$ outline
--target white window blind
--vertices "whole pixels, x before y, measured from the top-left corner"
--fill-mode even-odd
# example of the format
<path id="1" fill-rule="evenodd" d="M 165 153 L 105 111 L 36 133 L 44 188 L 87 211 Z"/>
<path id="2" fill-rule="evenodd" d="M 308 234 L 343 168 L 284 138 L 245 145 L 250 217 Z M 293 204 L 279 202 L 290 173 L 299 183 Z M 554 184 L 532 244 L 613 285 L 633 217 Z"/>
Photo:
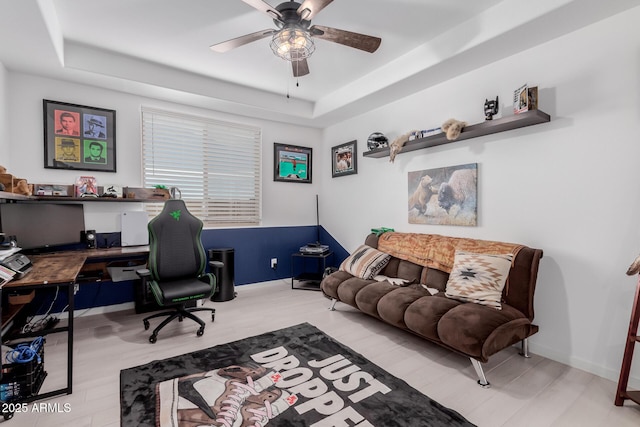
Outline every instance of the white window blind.
<path id="1" fill-rule="evenodd" d="M 261 217 L 261 129 L 254 127 L 204 118 L 142 107 L 143 184 L 145 188 L 161 185 L 178 188 L 190 212 L 202 220 L 206 226 L 258 225 Z M 145 204 L 147 211 L 154 215 L 162 209 L 162 204 Z"/>

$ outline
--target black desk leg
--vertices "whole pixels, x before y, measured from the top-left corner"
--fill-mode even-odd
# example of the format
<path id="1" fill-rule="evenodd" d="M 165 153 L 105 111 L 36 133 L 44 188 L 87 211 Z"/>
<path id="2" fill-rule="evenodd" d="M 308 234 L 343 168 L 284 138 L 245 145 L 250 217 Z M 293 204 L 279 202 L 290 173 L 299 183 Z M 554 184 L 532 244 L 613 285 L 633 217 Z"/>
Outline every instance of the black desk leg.
<path id="1" fill-rule="evenodd" d="M 68 312 L 68 351 L 67 384 L 67 394 L 72 394 L 72 385 L 73 353 L 73 338 L 74 334 L 73 330 L 74 316 L 74 292 L 75 284 L 71 282 L 68 286 L 68 303 L 69 307 Z"/>

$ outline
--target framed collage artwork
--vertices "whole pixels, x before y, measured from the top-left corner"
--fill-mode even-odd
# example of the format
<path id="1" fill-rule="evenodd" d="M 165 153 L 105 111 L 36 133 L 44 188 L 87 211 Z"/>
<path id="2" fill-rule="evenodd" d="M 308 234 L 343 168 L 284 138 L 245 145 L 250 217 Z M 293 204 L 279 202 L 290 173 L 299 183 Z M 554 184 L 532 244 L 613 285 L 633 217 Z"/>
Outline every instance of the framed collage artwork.
<path id="1" fill-rule="evenodd" d="M 116 115 L 114 110 L 60 102 L 44 99 L 43 104 L 44 128 L 44 168 L 116 172 Z"/>

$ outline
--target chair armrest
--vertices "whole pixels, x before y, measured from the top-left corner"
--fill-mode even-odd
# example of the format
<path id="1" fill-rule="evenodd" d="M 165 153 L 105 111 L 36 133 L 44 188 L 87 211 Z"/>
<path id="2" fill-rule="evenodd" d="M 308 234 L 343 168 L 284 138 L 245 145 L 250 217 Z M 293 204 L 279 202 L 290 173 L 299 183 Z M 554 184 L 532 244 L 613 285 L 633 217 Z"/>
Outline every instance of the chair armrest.
<path id="1" fill-rule="evenodd" d="M 216 269 L 224 267 L 224 263 L 223 263 L 220 261 L 209 261 L 209 266 L 212 268 L 216 268 Z"/>
<path id="2" fill-rule="evenodd" d="M 136 273 L 140 278 L 146 278 L 151 276 L 151 273 L 149 269 L 138 269 L 137 268 Z"/>

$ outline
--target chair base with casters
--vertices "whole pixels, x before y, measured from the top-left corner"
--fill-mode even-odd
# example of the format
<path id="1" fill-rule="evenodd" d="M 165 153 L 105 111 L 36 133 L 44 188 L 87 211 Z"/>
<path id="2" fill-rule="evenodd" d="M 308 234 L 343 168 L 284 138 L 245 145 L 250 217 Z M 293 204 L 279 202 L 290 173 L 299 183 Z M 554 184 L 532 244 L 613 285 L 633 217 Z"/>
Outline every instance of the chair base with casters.
<path id="1" fill-rule="evenodd" d="M 149 338 L 150 343 L 156 343 L 158 332 L 165 326 L 176 318 L 178 318 L 180 322 L 185 318 L 191 319 L 199 324 L 200 326 L 196 333 L 197 336 L 201 336 L 204 334 L 205 324 L 200 318 L 192 314 L 192 312 L 199 311 L 210 311 L 212 322 L 215 320 L 215 309 L 202 307 L 196 308 L 187 308 L 183 305 L 177 307 L 172 311 L 167 311 L 154 314 L 143 319 L 144 327 L 146 331 L 150 328 L 150 324 L 149 320 L 158 317 L 168 316 L 154 329 L 152 334 Z"/>
<path id="2" fill-rule="evenodd" d="M 148 342 L 155 343 L 160 330 L 176 318 L 181 322 L 185 317 L 201 325 L 195 334 L 199 337 L 204 334 L 205 322 L 192 313 L 206 310 L 211 313 L 211 322 L 215 321 L 215 309 L 204 307 L 187 307 L 187 302 L 208 298 L 215 292 L 215 286 L 210 283 L 216 279 L 212 274 L 205 274 L 198 278 L 192 278 L 175 281 L 168 285 L 164 283 L 161 289 L 151 278 L 151 272 L 147 269 L 136 270 L 142 281 L 143 286 L 150 286 L 152 292 L 159 305 L 171 309 L 159 313 L 155 313 L 144 318 L 143 323 L 146 331 L 150 328 L 150 319 L 161 317 L 167 317 L 153 330 Z M 213 268 L 220 268 L 224 265 L 218 261 L 213 261 L 208 264 Z"/>

